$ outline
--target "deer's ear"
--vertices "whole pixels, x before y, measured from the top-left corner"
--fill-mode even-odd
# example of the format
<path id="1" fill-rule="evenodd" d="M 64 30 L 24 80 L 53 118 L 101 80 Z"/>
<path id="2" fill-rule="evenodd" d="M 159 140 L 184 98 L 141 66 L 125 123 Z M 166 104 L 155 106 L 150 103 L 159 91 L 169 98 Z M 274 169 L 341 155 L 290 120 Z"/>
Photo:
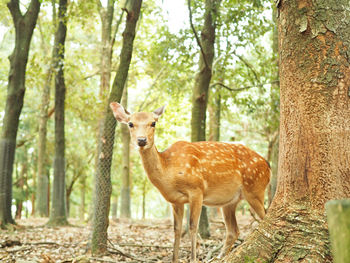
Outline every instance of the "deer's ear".
<path id="1" fill-rule="evenodd" d="M 110 106 L 116 120 L 122 123 L 128 124 L 127 123 L 129 122 L 130 118 L 130 113 L 123 108 L 120 104 L 116 102 L 112 102 L 111 104 L 110 102 Z"/>
<path id="2" fill-rule="evenodd" d="M 165 105 L 161 107 L 156 109 L 157 110 L 153 111 L 153 112 L 154 117 L 157 121 L 158 119 L 164 112 L 166 105 Z"/>

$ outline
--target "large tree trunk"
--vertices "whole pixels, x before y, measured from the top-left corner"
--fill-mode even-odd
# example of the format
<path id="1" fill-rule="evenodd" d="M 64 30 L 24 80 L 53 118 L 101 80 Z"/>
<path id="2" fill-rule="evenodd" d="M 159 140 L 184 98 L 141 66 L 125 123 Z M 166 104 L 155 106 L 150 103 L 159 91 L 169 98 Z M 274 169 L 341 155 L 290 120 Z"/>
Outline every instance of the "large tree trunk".
<path id="1" fill-rule="evenodd" d="M 64 105 L 65 101 L 65 92 L 66 90 L 64 78 L 64 65 L 65 43 L 67 28 L 67 0 L 59 0 L 58 27 L 55 35 L 54 54 L 54 66 L 56 74 L 55 77 L 55 145 L 54 168 L 54 174 L 51 212 L 48 224 L 51 225 L 64 225 L 68 224 L 66 207 L 65 164 L 65 134 L 64 130 L 65 124 L 65 109 Z"/>
<path id="2" fill-rule="evenodd" d="M 123 43 L 120 58 L 120 63 L 114 80 L 112 89 L 106 106 L 105 117 L 102 134 L 99 140 L 99 149 L 97 170 L 95 176 L 95 198 L 92 235 L 91 245 L 92 253 L 97 254 L 101 254 L 105 252 L 107 247 L 107 230 L 109 222 L 108 216 L 109 214 L 111 190 L 111 181 L 110 174 L 115 133 L 116 121 L 109 106 L 110 102 L 120 102 L 127 77 L 132 55 L 133 43 L 135 36 L 136 23 L 139 17 L 142 1 L 143 0 L 131 0 L 127 12 L 126 26 L 123 35 Z"/>
<path id="3" fill-rule="evenodd" d="M 206 141 L 206 113 L 208 101 L 209 87 L 212 75 L 212 66 L 214 55 L 215 33 L 216 21 L 220 0 L 205 0 L 205 7 L 204 22 L 199 43 L 200 49 L 199 71 L 196 76 L 195 83 L 193 88 L 192 101 L 191 131 L 191 142 L 200 141 Z M 199 225 L 199 232 L 202 237 L 206 238 L 210 236 L 208 219 L 206 206 L 202 207 Z"/>
<path id="4" fill-rule="evenodd" d="M 350 84 L 349 52 L 350 48 L 350 28 L 348 24 L 350 4 L 349 0 L 341 0 L 335 6 L 333 1 L 298 1 L 293 0 L 279 2 L 279 38 L 281 106 L 279 163 L 278 182 L 276 194 L 265 218 L 242 245 L 225 258 L 225 262 L 241 262 L 248 258 L 268 262 L 332 262 L 324 205 L 329 200 L 350 197 L 350 110 L 349 88 Z"/>
<path id="5" fill-rule="evenodd" d="M 126 124 L 121 126 L 122 152 L 122 177 L 121 200 L 121 206 L 120 217 L 125 218 L 131 218 L 131 192 L 130 188 L 131 184 L 130 169 L 130 134 L 129 129 Z M 127 92 L 127 84 L 124 88 L 124 91 L 122 100 L 122 104 L 125 109 L 127 108 L 128 93 Z"/>
<path id="6" fill-rule="evenodd" d="M 16 144 L 16 140 L 20 114 L 22 109 L 25 90 L 25 74 L 31 40 L 40 8 L 40 0 L 32 0 L 25 15 L 21 14 L 18 0 L 12 0 L 7 4 L 12 16 L 15 28 L 15 46 L 13 52 L 9 58 L 10 62 L 10 69 L 8 81 L 8 91 L 6 100 L 5 113 L 3 121 L 2 132 L 0 142 L 0 226 L 10 223 L 14 223 L 11 213 L 12 193 L 12 175 Z"/>

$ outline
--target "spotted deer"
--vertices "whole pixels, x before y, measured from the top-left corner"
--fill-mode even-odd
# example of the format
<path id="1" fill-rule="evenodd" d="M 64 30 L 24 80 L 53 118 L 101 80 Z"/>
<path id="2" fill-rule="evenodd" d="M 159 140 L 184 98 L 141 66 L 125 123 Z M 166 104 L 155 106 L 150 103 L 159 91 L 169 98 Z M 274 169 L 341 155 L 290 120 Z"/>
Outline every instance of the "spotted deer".
<path id="1" fill-rule="evenodd" d="M 190 213 L 191 262 L 196 262 L 196 243 L 197 229 L 202 205 L 221 207 L 226 228 L 226 239 L 220 255 L 225 255 L 233 245 L 239 234 L 235 213 L 237 205 L 241 199 L 245 198 L 261 219 L 265 216 L 264 199 L 264 193 L 270 179 L 270 167 L 263 157 L 241 144 L 217 142 L 192 142 L 178 141 L 163 152 L 158 152 L 154 142 L 155 125 L 164 111 L 164 106 L 157 109 L 152 113 L 140 112 L 131 114 L 116 102 L 112 102 L 110 106 L 116 119 L 120 122 L 129 125 L 132 142 L 139 150 L 143 165 L 149 179 L 161 193 L 166 200 L 172 204 L 174 220 L 174 230 L 175 236 L 173 250 L 173 262 L 178 262 L 180 240 L 184 210 L 184 204 L 189 203 Z"/>

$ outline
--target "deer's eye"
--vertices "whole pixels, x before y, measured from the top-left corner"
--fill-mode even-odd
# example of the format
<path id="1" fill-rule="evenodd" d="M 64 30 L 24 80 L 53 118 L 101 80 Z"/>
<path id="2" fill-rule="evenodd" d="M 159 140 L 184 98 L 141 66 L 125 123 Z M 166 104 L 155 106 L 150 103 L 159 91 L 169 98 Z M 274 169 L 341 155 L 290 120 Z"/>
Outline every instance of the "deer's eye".
<path id="1" fill-rule="evenodd" d="M 156 126 L 156 122 L 152 122 L 151 125 L 151 127 L 155 127 Z"/>
<path id="2" fill-rule="evenodd" d="M 134 124 L 131 122 L 129 122 L 128 125 L 131 129 L 132 128 L 134 127 Z"/>

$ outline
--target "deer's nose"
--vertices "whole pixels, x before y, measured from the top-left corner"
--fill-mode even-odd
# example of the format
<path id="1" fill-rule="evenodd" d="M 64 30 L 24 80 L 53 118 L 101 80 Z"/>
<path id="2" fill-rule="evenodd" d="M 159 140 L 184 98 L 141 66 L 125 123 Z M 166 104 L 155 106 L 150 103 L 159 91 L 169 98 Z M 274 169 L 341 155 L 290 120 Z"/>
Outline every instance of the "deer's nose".
<path id="1" fill-rule="evenodd" d="M 137 138 L 137 140 L 138 146 L 142 146 L 141 147 L 145 146 L 147 142 L 147 138 L 143 137 L 141 137 Z"/>

